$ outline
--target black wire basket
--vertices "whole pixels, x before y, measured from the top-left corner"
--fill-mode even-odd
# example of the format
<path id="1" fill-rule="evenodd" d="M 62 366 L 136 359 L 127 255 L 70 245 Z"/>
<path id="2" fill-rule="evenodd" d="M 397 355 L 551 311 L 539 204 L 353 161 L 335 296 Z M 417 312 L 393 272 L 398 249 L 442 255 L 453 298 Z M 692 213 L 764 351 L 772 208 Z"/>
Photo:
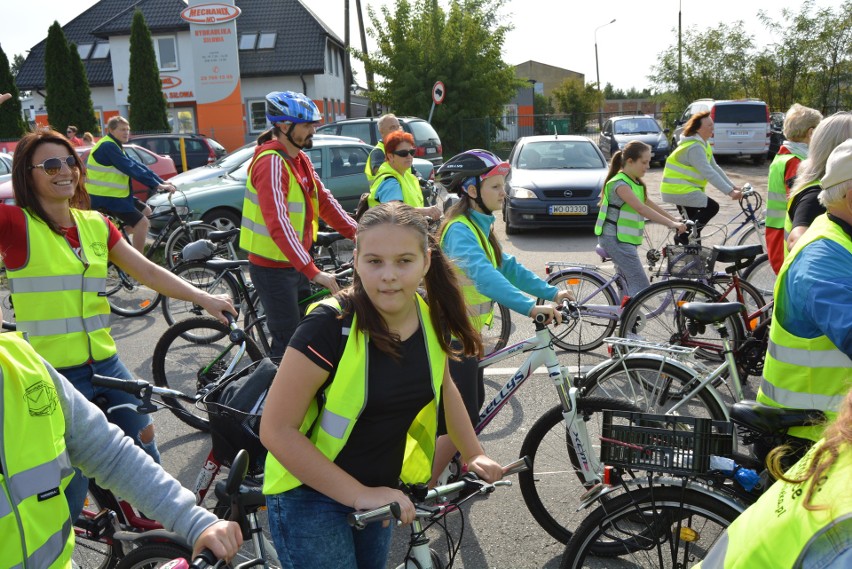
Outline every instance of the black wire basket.
<path id="1" fill-rule="evenodd" d="M 716 257 L 713 249 L 696 245 L 668 245 L 663 249 L 667 262 L 667 272 L 671 277 L 698 279 L 710 278 L 713 274 Z"/>
<path id="2" fill-rule="evenodd" d="M 716 421 L 704 418 L 650 414 L 622 411 L 604 410 L 601 440 L 601 462 L 608 465 L 679 475 L 707 474 L 710 470 L 710 455 L 730 456 L 733 450 L 734 437 L 732 423 L 727 421 Z"/>
<path id="3" fill-rule="evenodd" d="M 269 388 L 277 370 L 277 366 L 268 358 L 264 358 L 221 380 L 201 398 L 200 405 L 208 413 L 214 458 L 228 467 L 238 451 L 243 448 L 249 453 L 250 459 L 249 473 L 253 475 L 262 472 L 267 451 L 260 442 L 259 435 L 260 418 Z"/>

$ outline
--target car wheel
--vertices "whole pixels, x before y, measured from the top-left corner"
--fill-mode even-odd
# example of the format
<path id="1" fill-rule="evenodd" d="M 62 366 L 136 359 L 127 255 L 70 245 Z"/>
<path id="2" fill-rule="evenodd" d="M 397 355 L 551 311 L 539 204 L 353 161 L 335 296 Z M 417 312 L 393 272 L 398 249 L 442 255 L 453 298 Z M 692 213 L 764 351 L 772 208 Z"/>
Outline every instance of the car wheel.
<path id="1" fill-rule="evenodd" d="M 504 206 L 503 210 L 503 214 L 505 225 L 505 231 L 507 235 L 517 235 L 520 231 L 515 227 L 510 225 L 509 218 L 508 208 Z"/>
<path id="2" fill-rule="evenodd" d="M 767 158 L 767 154 L 756 154 L 751 156 L 752 160 L 755 165 L 762 165 L 766 162 Z"/>
<path id="3" fill-rule="evenodd" d="M 202 218 L 204 222 L 214 226 L 219 230 L 228 230 L 240 227 L 241 218 L 237 213 L 229 209 L 221 208 L 216 208 L 204 214 Z"/>

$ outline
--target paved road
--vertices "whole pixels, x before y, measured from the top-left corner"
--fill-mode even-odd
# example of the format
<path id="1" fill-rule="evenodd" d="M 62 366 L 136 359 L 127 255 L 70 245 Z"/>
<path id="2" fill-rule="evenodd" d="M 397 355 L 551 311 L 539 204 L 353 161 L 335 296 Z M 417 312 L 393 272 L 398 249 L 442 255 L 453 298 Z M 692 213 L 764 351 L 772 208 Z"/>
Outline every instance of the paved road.
<path id="1" fill-rule="evenodd" d="M 482 569 L 558 568 L 563 546 L 541 530 L 527 510 L 517 486 L 499 491 L 489 498 L 472 504 L 464 528 L 464 539 L 455 567 Z M 539 376 L 530 380 L 517 397 L 506 406 L 482 437 L 488 453 L 503 464 L 516 459 L 525 434 L 538 417 L 557 402 L 550 386 Z M 590 230 L 577 231 L 553 230 L 533 232 L 507 237 L 498 214 L 497 231 L 506 251 L 516 256 L 523 264 L 543 276 L 545 261 L 561 259 L 592 264 L 599 262 L 594 253 L 596 239 Z M 191 486 L 209 448 L 208 438 L 186 427 L 165 411 L 156 416 L 159 444 L 165 467 L 187 486 Z M 112 329 L 122 358 L 134 374 L 150 380 L 152 347 L 167 327 L 158 308 L 152 315 L 133 319 L 116 318 Z M 749 182 L 765 196 L 768 166 L 757 167 L 745 162 L 732 161 L 721 165 L 738 185 Z M 723 207 L 716 221 L 725 221 L 740 211 L 737 205 L 712 188 L 708 191 Z M 395 541 L 389 566 L 394 568 L 404 556 L 406 532 L 399 530 Z M 512 343 L 532 335 L 532 326 L 515 314 Z M 662 171 L 658 166 L 647 173 L 646 182 L 656 198 Z M 583 354 L 578 362 L 583 365 L 595 364 L 606 356 L 599 354 Z M 566 365 L 577 365 L 577 354 L 563 354 L 559 357 Z M 445 551 L 440 534 L 432 533 L 437 551 Z M 498 377 L 489 374 L 487 384 L 492 391 L 498 388 Z M 513 360 L 506 366 L 519 364 L 520 360 Z M 458 525 L 453 536 L 458 537 Z"/>

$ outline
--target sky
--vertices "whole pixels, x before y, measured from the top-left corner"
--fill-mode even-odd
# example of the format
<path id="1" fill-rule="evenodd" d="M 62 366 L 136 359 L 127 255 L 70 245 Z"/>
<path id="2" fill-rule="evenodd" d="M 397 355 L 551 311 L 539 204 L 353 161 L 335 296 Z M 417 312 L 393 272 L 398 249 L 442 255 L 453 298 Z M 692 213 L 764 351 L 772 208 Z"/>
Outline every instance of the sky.
<path id="1" fill-rule="evenodd" d="M 632 87 L 639 89 L 650 86 L 647 78 L 660 53 L 677 43 L 678 10 L 682 13 L 683 30 L 693 26 L 715 27 L 719 23 L 743 20 L 758 46 L 778 42 L 764 28 L 757 16 L 759 10 L 765 10 L 778 20 L 784 7 L 798 11 L 801 0 L 658 0 L 647 2 L 636 0 L 578 1 L 570 0 L 508 0 L 500 13 L 501 20 L 514 26 L 503 46 L 504 61 L 512 65 L 532 60 L 583 73 L 587 82 L 595 82 L 595 43 L 597 39 L 601 84 L 611 83 L 614 87 L 626 90 Z M 4 0 L 3 14 L 5 22 L 0 33 L 0 44 L 10 61 L 14 54 L 23 53 L 46 37 L 48 28 L 55 19 L 64 25 L 98 0 Z M 344 34 L 344 0 L 302 0 L 306 5 L 343 40 Z M 353 44 L 360 46 L 354 0 L 350 0 Z M 368 27 L 366 6 L 393 5 L 393 0 L 362 0 Z M 843 0 L 815 0 L 818 7 L 839 7 Z M 361 84 L 365 82 L 363 71 L 353 64 Z M 613 20 L 617 21 L 599 29 L 595 37 L 595 28 Z M 268 0 L 271 9 L 278 0 Z"/>

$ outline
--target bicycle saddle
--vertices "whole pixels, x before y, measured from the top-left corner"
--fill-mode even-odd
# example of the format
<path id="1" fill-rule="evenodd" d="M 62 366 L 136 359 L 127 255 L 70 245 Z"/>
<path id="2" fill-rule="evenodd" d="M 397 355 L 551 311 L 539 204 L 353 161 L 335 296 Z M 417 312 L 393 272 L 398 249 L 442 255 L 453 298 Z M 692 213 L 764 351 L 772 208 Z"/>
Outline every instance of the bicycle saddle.
<path id="1" fill-rule="evenodd" d="M 262 492 L 262 487 L 242 483 L 239 488 L 240 500 L 244 507 L 250 512 L 266 505 L 266 501 L 265 496 Z M 214 491 L 217 498 L 221 501 L 225 501 L 229 500 L 226 489 L 227 483 L 224 481 L 220 481 L 215 484 Z"/>
<path id="2" fill-rule="evenodd" d="M 237 228 L 234 228 L 229 230 L 215 231 L 209 232 L 206 237 L 208 239 L 216 243 L 229 240 L 230 238 L 239 234 L 241 229 Z"/>
<path id="3" fill-rule="evenodd" d="M 746 400 L 732 404 L 730 411 L 731 421 L 744 426 L 751 430 L 767 434 L 782 434 L 791 427 L 814 425 L 825 421 L 825 415 L 821 410 L 807 409 L 797 409 L 779 408 L 765 405 L 752 400 Z"/>
<path id="4" fill-rule="evenodd" d="M 714 302 L 689 302 L 684 304 L 680 307 L 681 313 L 685 316 L 702 324 L 708 324 L 721 323 L 727 318 L 744 310 L 743 304 L 736 302 L 712 303 Z"/>
<path id="5" fill-rule="evenodd" d="M 344 236 L 337 232 L 319 232 L 315 241 L 315 245 L 322 247 L 325 247 L 345 238 Z"/>
<path id="6" fill-rule="evenodd" d="M 729 246 L 716 245 L 712 248 L 716 253 L 716 261 L 722 263 L 738 263 L 747 260 L 750 262 L 763 253 L 763 249 L 761 245 L 755 245 Z"/>
<path id="7" fill-rule="evenodd" d="M 611 258 L 608 254 L 608 253 L 600 244 L 596 244 L 595 252 L 600 256 L 602 262 L 605 262 L 610 260 Z"/>
<path id="8" fill-rule="evenodd" d="M 205 266 L 216 271 L 224 271 L 234 269 L 248 265 L 249 261 L 247 260 L 239 260 L 217 259 L 216 258 L 205 261 Z"/>

